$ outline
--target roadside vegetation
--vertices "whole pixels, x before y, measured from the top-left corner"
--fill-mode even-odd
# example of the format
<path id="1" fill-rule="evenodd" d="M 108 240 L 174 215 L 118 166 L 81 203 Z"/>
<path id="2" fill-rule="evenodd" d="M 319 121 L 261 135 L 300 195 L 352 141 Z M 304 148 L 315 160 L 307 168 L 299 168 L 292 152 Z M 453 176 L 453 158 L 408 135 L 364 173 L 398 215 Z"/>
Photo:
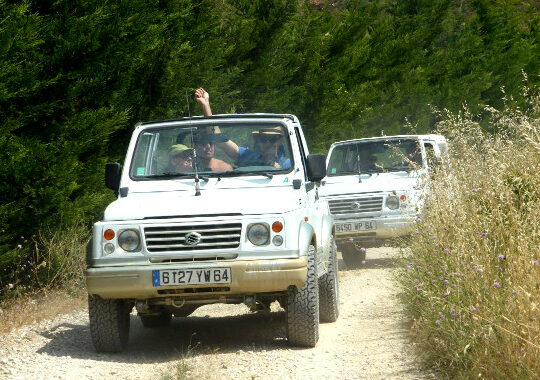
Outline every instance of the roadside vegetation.
<path id="1" fill-rule="evenodd" d="M 22 249 L 28 245 L 31 249 L 32 255 L 19 260 L 17 264 L 12 267 L 11 280 L 5 284 L 5 296 L 0 305 L 0 333 L 4 333 L 21 326 L 36 321 L 52 318 L 62 313 L 66 313 L 86 305 L 86 294 L 84 281 L 85 255 L 85 248 L 90 236 L 90 230 L 85 225 L 75 225 L 56 231 L 49 231 L 30 238 L 21 236 L 18 244 Z"/>
<path id="2" fill-rule="evenodd" d="M 525 93 L 529 100 L 528 105 L 518 108 L 509 96 L 502 110 L 486 107 L 493 134 L 487 134 L 481 128 L 476 117 L 466 110 L 458 113 L 445 112 L 438 126 L 440 132 L 450 139 L 450 161 L 437 170 L 423 217 L 418 220 L 417 229 L 409 243 L 410 252 L 398 277 L 407 309 L 414 322 L 413 333 L 420 346 L 420 352 L 429 364 L 439 369 L 449 378 L 540 379 L 540 114 L 540 97 L 526 88 Z"/>
<path id="3" fill-rule="evenodd" d="M 395 1 L 311 0 L 244 0 L 82 1 L 0 1 L 1 47 L 0 62 L 0 189 L 0 301 L 30 289 L 65 284 L 79 275 L 52 272 L 80 270 L 66 264 L 60 252 L 46 252 L 46 241 L 72 240 L 66 231 L 86 227 L 79 253 L 94 221 L 100 218 L 106 205 L 115 197 L 103 185 L 104 164 L 121 160 L 135 122 L 184 117 L 197 109 L 191 94 L 200 85 L 210 92 L 214 113 L 245 112 L 293 113 L 302 120 L 311 151 L 324 152 L 334 140 L 402 133 L 405 119 L 420 126 L 422 132 L 431 131 L 437 119 L 428 105 L 455 110 L 466 101 L 474 112 L 480 112 L 478 104 L 500 104 L 499 89 L 502 85 L 522 104 L 524 99 L 518 91 L 520 70 L 524 69 L 537 84 L 540 78 L 538 11 L 533 2 L 420 0 Z"/>
<path id="4" fill-rule="evenodd" d="M 120 161 L 135 122 L 184 117 L 197 108 L 190 95 L 201 84 L 210 92 L 215 113 L 242 112 L 294 113 L 302 120 L 311 150 L 324 152 L 334 140 L 409 132 L 402 127 L 406 119 L 419 127 L 418 132 L 430 132 L 436 126 L 452 141 L 450 167 L 440 168 L 428 210 L 411 245 L 414 255 L 401 280 L 420 343 L 425 344 L 430 360 L 454 374 L 491 377 L 532 377 L 539 372 L 539 293 L 540 201 L 538 99 L 519 88 L 520 70 L 525 70 L 537 85 L 540 80 L 538 10 L 535 2 L 472 0 L 373 1 L 257 0 L 203 1 L 199 0 L 119 1 L 26 0 L 17 2 L 0 1 L 1 47 L 0 62 L 0 229 L 0 326 L 8 326 L 6 316 L 55 314 L 54 308 L 30 306 L 34 294 L 67 294 L 66 300 L 84 298 L 84 252 L 92 224 L 115 196 L 102 185 L 105 162 Z M 470 112 L 433 114 L 430 105 L 455 111 L 463 103 L 470 104 Z M 500 86 L 505 86 L 509 98 L 500 101 Z M 484 109 L 478 104 L 492 104 L 498 109 Z"/>

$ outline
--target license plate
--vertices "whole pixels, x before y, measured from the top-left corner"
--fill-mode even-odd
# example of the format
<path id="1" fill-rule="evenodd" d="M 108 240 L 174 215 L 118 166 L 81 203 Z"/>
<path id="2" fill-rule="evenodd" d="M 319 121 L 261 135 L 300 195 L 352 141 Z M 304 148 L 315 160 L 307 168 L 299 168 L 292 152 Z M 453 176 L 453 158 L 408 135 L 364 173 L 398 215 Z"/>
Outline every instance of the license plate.
<path id="1" fill-rule="evenodd" d="M 359 231 L 376 230 L 376 222 L 374 221 L 364 221 L 360 222 L 340 223 L 335 223 L 336 231 L 337 232 L 342 232 Z"/>
<path id="2" fill-rule="evenodd" d="M 190 285 L 213 284 L 227 284 L 231 283 L 231 267 L 213 267 L 211 268 L 199 268 L 179 269 L 157 270 L 152 270 L 153 280 L 153 286 L 167 286 Z"/>

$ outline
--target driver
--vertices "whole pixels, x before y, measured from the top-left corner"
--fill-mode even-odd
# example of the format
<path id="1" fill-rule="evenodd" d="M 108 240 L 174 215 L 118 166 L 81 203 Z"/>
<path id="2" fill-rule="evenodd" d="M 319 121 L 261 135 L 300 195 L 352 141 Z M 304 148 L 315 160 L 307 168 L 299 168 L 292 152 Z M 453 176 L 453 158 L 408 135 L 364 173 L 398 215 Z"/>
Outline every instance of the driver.
<path id="1" fill-rule="evenodd" d="M 359 161 L 358 163 L 360 172 L 361 171 L 369 171 L 378 170 L 376 163 L 377 159 L 376 158 L 371 152 L 369 149 L 361 148 L 359 148 L 358 153 Z"/>
<path id="2" fill-rule="evenodd" d="M 266 166 L 271 166 L 280 169 L 287 169 L 291 167 L 290 159 L 286 157 L 282 143 L 283 141 L 283 132 L 280 126 L 265 128 L 252 132 L 252 136 L 254 140 L 254 149 L 252 149 L 241 147 L 236 147 L 237 151 L 236 154 L 239 166 L 251 166 L 255 165 Z"/>

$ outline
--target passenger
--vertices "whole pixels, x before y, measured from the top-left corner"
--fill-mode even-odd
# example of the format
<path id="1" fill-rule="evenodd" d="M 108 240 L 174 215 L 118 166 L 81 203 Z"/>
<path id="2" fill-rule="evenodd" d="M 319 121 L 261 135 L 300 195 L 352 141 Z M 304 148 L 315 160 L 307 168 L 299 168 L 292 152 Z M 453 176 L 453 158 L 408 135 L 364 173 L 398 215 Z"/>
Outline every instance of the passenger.
<path id="1" fill-rule="evenodd" d="M 194 145 L 196 150 L 197 156 L 197 162 L 198 168 L 203 171 L 229 171 L 233 169 L 232 166 L 224 161 L 214 158 L 216 137 L 215 138 L 214 134 L 201 133 L 195 136 L 194 141 Z"/>
<path id="2" fill-rule="evenodd" d="M 185 174 L 189 173 L 193 171 L 193 150 L 185 145 L 181 144 L 175 144 L 170 147 L 168 151 L 168 155 L 169 161 L 167 166 L 164 173 L 177 174 Z"/>
<path id="3" fill-rule="evenodd" d="M 254 149 L 240 147 L 230 139 L 224 142 L 217 142 L 218 147 L 226 154 L 238 163 L 238 166 L 270 166 L 280 169 L 288 169 L 292 166 L 290 159 L 286 157 L 283 145 L 283 134 L 282 127 L 278 126 L 275 127 L 263 128 L 257 131 L 251 132 L 254 139 Z M 195 98 L 201 106 L 204 116 L 212 116 L 209 99 L 209 94 L 202 88 L 198 88 L 195 92 Z M 216 135 L 221 135 L 219 128 L 216 128 Z"/>
<path id="4" fill-rule="evenodd" d="M 408 163 L 413 165 L 411 166 L 421 166 L 422 164 L 422 157 L 421 150 L 420 146 L 416 143 L 412 143 L 414 144 L 410 144 L 407 150 L 407 158 L 412 162 Z"/>

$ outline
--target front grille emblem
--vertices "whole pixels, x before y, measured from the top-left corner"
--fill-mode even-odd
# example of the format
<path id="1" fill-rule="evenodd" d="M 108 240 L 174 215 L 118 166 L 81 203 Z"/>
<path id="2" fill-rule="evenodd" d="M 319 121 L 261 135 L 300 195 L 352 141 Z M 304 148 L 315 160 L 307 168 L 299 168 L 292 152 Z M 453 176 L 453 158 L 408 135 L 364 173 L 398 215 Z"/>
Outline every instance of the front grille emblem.
<path id="1" fill-rule="evenodd" d="M 189 232 L 185 235 L 185 244 L 188 245 L 196 245 L 200 243 L 202 239 L 202 235 L 200 233 L 193 231 Z"/>
<path id="2" fill-rule="evenodd" d="M 360 210 L 361 206 L 362 205 L 358 202 L 353 202 L 350 207 L 353 210 Z"/>

